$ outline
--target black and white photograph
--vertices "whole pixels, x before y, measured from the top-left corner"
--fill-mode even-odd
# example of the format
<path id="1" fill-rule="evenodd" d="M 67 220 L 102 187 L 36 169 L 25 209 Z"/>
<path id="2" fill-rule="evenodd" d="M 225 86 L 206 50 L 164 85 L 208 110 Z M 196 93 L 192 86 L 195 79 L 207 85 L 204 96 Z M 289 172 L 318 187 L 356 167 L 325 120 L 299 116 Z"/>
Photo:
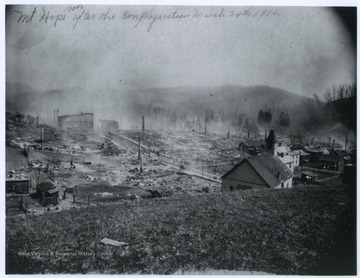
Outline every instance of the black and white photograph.
<path id="1" fill-rule="evenodd" d="M 5 14 L 4 151 L 4 232 L 5 274 L 172 275 L 326 275 L 357 275 L 357 35 L 357 6 L 314 6 L 244 5 L 120 4 L 5 4 Z"/>

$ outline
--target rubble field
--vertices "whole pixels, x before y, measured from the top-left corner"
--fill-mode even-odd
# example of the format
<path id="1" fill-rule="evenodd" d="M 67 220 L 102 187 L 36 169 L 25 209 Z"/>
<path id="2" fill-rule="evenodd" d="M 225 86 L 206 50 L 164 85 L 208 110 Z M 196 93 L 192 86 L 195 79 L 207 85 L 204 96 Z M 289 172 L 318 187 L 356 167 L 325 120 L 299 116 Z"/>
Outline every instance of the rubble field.
<path id="1" fill-rule="evenodd" d="M 62 131 L 50 126 L 30 124 L 19 124 L 13 123 L 7 139 L 7 179 L 30 179 L 30 194 L 36 192 L 36 184 L 51 179 L 59 189 L 60 204 L 56 205 L 49 205 L 51 211 L 58 211 L 85 206 L 90 206 L 115 202 L 127 199 L 134 200 L 159 197 L 168 198 L 178 195 L 191 195 L 212 193 L 220 190 L 220 183 L 215 181 L 220 177 L 221 172 L 234 163 L 226 159 L 231 156 L 240 157 L 236 144 L 236 137 L 223 138 L 192 133 L 171 132 L 167 133 L 162 132 L 146 131 L 142 133 L 129 131 L 123 133 L 125 140 L 120 141 L 110 134 L 99 134 L 95 132 L 90 134 L 79 134 L 74 132 Z M 38 201 L 29 199 L 27 203 L 29 212 L 36 213 L 44 212 L 44 208 L 38 204 Z M 143 148 L 140 160 L 137 142 L 140 134 Z M 43 129 L 43 140 L 41 140 L 41 129 Z M 14 197 L 12 202 L 20 199 Z M 216 165 L 211 162 L 216 161 Z"/>

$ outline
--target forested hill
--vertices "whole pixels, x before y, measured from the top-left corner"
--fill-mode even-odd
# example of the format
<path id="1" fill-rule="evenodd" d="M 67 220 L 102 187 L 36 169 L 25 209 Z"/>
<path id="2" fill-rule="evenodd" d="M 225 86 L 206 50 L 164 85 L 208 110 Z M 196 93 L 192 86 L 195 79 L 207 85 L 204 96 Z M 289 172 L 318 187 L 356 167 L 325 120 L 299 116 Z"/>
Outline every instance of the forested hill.
<path id="1" fill-rule="evenodd" d="M 96 113 L 96 118 L 105 118 L 125 121 L 133 124 L 144 114 L 150 122 L 156 123 L 161 119 L 163 124 L 179 125 L 186 122 L 195 120 L 222 123 L 230 124 L 236 127 L 242 126 L 246 120 L 256 126 L 257 115 L 260 109 L 271 109 L 275 117 L 279 115 L 282 110 L 292 111 L 292 109 L 307 98 L 276 88 L 265 86 L 244 87 L 235 85 L 212 87 L 186 87 L 138 89 L 139 90 L 109 88 L 97 91 L 88 91 L 81 88 L 71 88 L 46 91 L 38 91 L 21 83 L 7 83 L 6 90 L 6 109 L 34 115 L 39 110 L 44 117 L 48 116 L 51 122 L 53 114 L 53 109 L 59 109 L 61 114 L 71 114 L 83 111 Z"/>
<path id="2" fill-rule="evenodd" d="M 84 112 L 94 112 L 96 124 L 99 119 L 113 119 L 121 122 L 122 128 L 128 128 L 132 125 L 140 125 L 143 114 L 146 118 L 147 127 L 192 130 L 204 131 L 204 126 L 207 125 L 210 132 L 224 132 L 229 126 L 233 131 L 248 130 L 255 132 L 262 128 L 275 127 L 279 132 L 288 133 L 315 133 L 322 134 L 326 127 L 326 133 L 335 126 L 345 122 L 347 128 L 355 130 L 356 124 L 356 103 L 355 98 L 347 98 L 338 100 L 325 104 L 317 99 L 300 96 L 284 90 L 267 86 L 257 86 L 247 87 L 236 85 L 209 87 L 186 87 L 133 89 L 119 88 L 109 88 L 91 91 L 80 88 L 70 88 L 45 91 L 39 91 L 20 83 L 6 83 L 6 110 L 15 111 L 35 116 L 38 111 L 43 121 L 53 122 L 54 109 L 59 109 L 60 115 Z"/>
<path id="3" fill-rule="evenodd" d="M 327 118 L 328 119 L 333 122 L 338 122 L 355 132 L 356 130 L 356 111 L 357 103 L 356 96 L 351 96 L 353 97 L 344 98 L 329 102 L 324 106 L 324 110 Z"/>

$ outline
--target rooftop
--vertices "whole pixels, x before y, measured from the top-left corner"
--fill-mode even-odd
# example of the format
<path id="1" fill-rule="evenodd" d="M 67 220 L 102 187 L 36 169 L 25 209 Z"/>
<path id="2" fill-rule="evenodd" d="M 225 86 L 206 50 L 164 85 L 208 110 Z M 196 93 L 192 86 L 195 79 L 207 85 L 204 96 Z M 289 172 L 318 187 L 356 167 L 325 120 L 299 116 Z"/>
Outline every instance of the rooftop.
<path id="1" fill-rule="evenodd" d="M 229 174 L 241 164 L 246 160 L 264 180 L 272 188 L 278 185 L 280 181 L 285 181 L 294 176 L 291 171 L 279 158 L 269 153 L 265 152 L 256 156 L 248 157 L 250 158 L 245 158 L 241 161 L 232 169 L 221 177 L 224 178 Z M 280 173 L 280 179 L 278 178 Z"/>

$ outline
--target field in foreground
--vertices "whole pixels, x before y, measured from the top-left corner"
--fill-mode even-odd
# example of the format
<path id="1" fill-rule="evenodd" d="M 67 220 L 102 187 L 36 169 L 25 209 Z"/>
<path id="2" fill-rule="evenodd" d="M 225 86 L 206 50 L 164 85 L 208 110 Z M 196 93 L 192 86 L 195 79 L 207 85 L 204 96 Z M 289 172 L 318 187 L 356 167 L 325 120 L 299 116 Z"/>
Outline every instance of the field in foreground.
<path id="1" fill-rule="evenodd" d="M 314 187 L 283 190 L 243 191 L 219 194 L 208 194 L 195 196 L 144 200 L 137 202 L 126 201 L 122 204 L 58 212 L 40 216 L 32 215 L 6 218 L 6 270 L 7 274 L 18 273 L 30 274 L 39 273 L 106 273 L 169 274 L 190 271 L 219 270 L 256 271 L 278 274 L 355 274 L 356 251 L 355 228 L 355 194 L 348 187 Z M 121 246 L 104 245 L 100 242 L 104 237 L 126 243 Z"/>

